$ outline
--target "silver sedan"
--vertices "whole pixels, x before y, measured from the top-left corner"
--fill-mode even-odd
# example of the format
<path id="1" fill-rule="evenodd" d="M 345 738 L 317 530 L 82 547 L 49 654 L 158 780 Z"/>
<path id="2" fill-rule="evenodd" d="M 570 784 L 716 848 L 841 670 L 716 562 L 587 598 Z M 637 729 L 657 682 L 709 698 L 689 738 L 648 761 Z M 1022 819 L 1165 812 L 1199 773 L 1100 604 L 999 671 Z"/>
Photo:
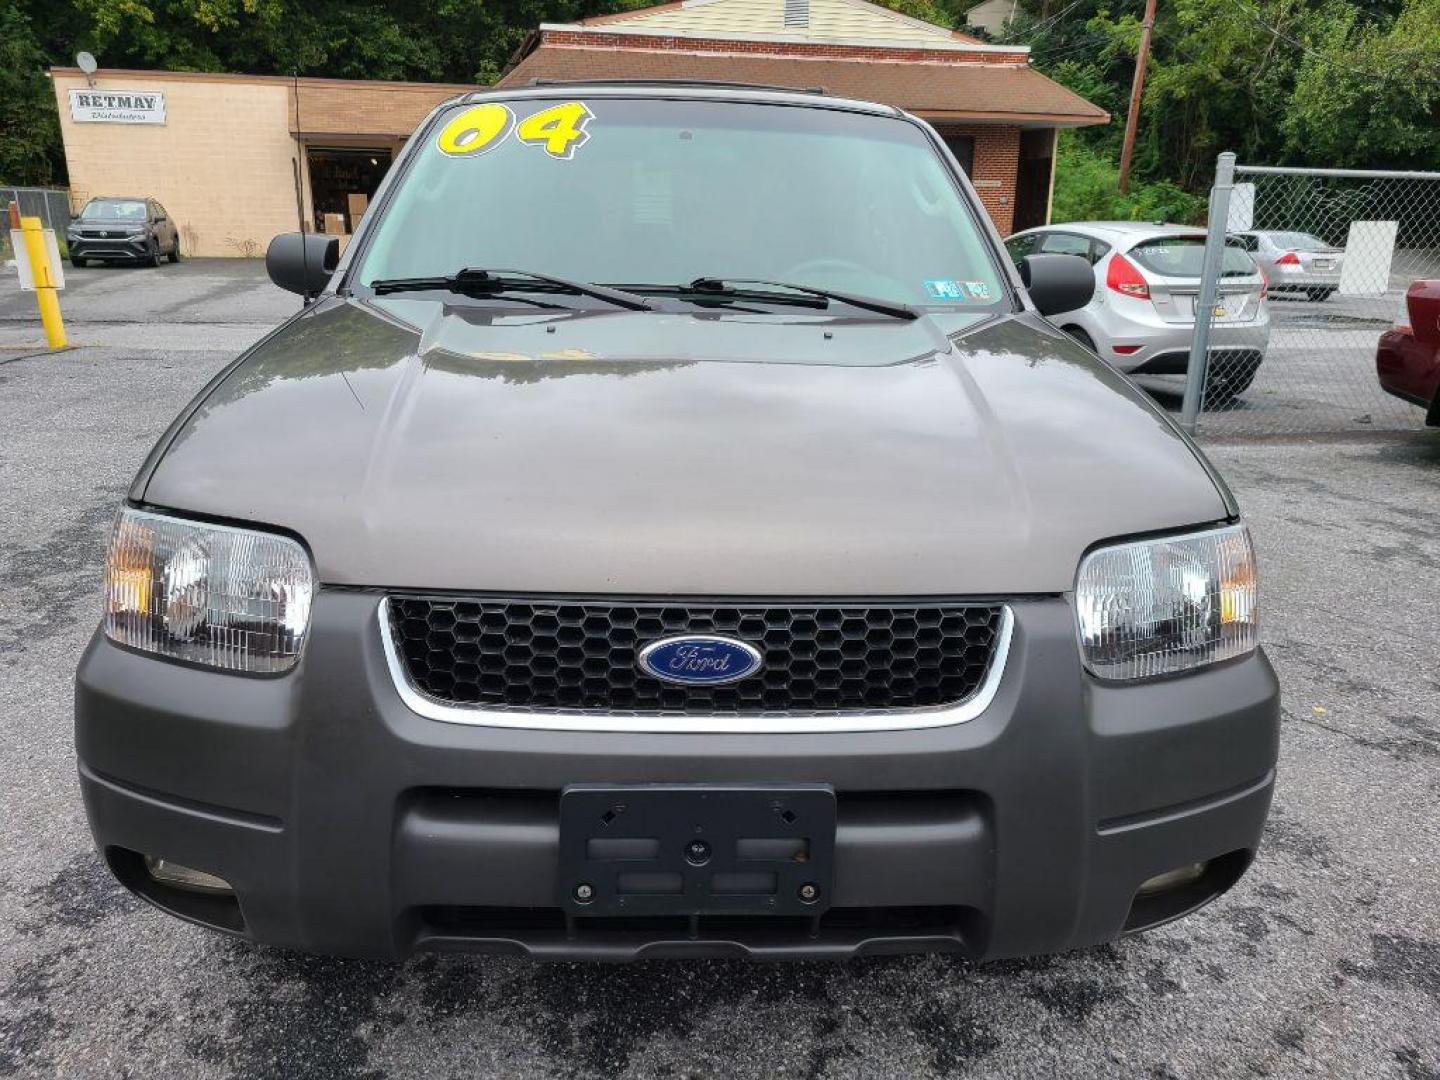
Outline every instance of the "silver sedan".
<path id="1" fill-rule="evenodd" d="M 1339 286 L 1345 250 L 1330 245 L 1322 239 L 1304 232 L 1259 230 L 1232 234 L 1228 242 L 1244 248 L 1266 275 L 1274 293 L 1302 293 L 1312 301 L 1322 302 L 1328 299 Z"/>

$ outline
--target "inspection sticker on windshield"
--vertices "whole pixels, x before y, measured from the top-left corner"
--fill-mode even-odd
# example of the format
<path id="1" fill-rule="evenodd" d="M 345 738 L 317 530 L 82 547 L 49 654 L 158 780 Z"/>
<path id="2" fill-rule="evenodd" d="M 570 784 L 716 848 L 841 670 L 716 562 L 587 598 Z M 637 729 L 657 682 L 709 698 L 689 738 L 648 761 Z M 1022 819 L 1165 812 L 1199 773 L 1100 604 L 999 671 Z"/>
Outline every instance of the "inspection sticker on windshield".
<path id="1" fill-rule="evenodd" d="M 929 297 L 935 300 L 966 302 L 987 302 L 992 299 L 990 287 L 987 282 L 975 281 L 959 281 L 951 279 L 927 279 L 923 283 Z"/>
<path id="2" fill-rule="evenodd" d="M 455 157 L 474 157 L 500 146 L 513 132 L 520 143 L 541 148 L 552 158 L 570 161 L 577 149 L 588 141 L 591 133 L 586 129 L 595 116 L 583 102 L 573 101 L 549 107 L 518 121 L 508 106 L 494 102 L 473 106 L 458 113 L 441 128 L 435 144 L 443 153 Z"/>

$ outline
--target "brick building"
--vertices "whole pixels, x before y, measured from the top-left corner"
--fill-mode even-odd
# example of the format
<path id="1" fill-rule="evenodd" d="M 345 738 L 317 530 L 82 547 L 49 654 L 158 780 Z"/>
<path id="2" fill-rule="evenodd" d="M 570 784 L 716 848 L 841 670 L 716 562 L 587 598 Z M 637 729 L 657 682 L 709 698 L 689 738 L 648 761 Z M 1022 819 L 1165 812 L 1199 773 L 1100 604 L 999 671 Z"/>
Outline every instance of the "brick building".
<path id="1" fill-rule="evenodd" d="M 1054 142 L 1057 129 L 1105 123 L 1109 114 L 1031 68 L 1027 47 L 987 44 L 957 31 L 924 22 L 862 0 L 683 0 L 570 24 L 542 24 L 516 52 L 498 85 L 522 86 L 534 79 L 682 78 L 821 88 L 834 94 L 893 104 L 932 122 L 973 180 L 978 194 L 1002 234 L 1047 222 L 1053 184 Z"/>

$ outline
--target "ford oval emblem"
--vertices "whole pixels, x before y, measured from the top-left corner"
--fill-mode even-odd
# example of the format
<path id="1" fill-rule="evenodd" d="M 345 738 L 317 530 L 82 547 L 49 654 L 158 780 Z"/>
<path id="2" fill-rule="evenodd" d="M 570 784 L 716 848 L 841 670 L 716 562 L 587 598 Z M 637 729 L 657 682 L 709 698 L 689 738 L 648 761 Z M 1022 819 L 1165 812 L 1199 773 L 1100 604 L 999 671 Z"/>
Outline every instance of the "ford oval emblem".
<path id="1" fill-rule="evenodd" d="M 718 685 L 738 681 L 757 672 L 762 665 L 762 655 L 757 649 L 745 642 L 733 638 L 710 635 L 682 635 L 655 641 L 644 647 L 639 654 L 639 666 L 649 675 L 667 682 L 689 685 Z"/>

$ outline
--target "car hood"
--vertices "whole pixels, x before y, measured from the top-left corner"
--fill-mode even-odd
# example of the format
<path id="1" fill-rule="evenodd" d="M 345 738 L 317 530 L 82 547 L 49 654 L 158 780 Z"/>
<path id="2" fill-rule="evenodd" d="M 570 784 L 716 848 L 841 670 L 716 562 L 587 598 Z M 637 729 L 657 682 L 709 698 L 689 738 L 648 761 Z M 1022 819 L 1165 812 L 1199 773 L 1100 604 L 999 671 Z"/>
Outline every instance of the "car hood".
<path id="1" fill-rule="evenodd" d="M 1224 519 L 1231 508 L 1190 443 L 1125 380 L 1064 336 L 1031 317 L 928 317 L 912 322 L 769 313 L 496 312 L 427 299 L 367 303 L 336 299 L 315 306 L 261 343 L 172 429 L 131 496 L 153 506 L 291 529 L 309 544 L 321 580 L 328 584 L 560 594 L 881 596 L 1055 593 L 1071 589 L 1081 553 L 1098 540 Z"/>

